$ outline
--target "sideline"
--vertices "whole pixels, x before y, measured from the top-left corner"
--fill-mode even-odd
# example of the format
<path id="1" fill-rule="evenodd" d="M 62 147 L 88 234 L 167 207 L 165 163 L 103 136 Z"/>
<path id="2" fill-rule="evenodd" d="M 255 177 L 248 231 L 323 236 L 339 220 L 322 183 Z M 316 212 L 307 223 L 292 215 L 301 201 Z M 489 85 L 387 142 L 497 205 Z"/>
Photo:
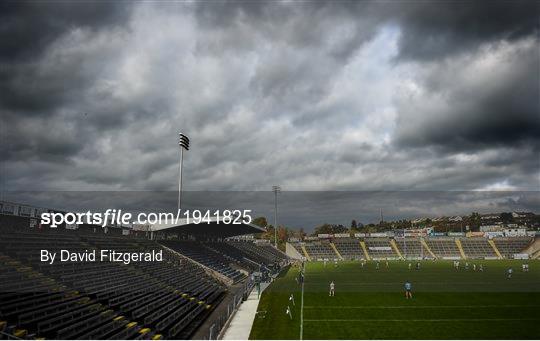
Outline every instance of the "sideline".
<path id="1" fill-rule="evenodd" d="M 257 291 L 254 287 L 246 301 L 242 302 L 238 309 L 234 314 L 222 337 L 217 339 L 228 340 L 248 340 L 257 311 L 260 299 L 258 295 Z M 263 292 L 269 285 L 269 283 L 261 283 L 261 297 Z"/>
<path id="2" fill-rule="evenodd" d="M 304 321 L 311 322 L 454 322 L 469 321 L 473 322 L 480 321 L 539 321 L 539 318 L 489 318 L 455 319 L 449 318 L 451 319 L 307 319 Z"/>
<path id="3" fill-rule="evenodd" d="M 415 306 L 408 306 L 402 305 L 404 306 L 305 306 L 305 309 L 337 309 L 341 310 L 346 309 L 425 309 L 437 309 L 442 308 L 446 309 L 461 308 L 535 308 L 540 307 L 540 305 L 437 305 Z"/>

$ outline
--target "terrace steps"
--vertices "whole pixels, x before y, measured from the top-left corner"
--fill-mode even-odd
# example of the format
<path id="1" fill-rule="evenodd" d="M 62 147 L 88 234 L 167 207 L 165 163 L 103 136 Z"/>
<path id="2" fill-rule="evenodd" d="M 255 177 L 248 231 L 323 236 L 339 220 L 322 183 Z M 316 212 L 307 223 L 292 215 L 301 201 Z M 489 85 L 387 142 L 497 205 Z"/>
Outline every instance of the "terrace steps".
<path id="1" fill-rule="evenodd" d="M 366 258 L 366 260 L 371 260 L 371 258 L 367 250 L 367 249 L 366 245 L 364 241 L 360 241 L 360 245 L 363 251 Z"/>
<path id="2" fill-rule="evenodd" d="M 488 242 L 490 244 L 498 258 L 499 259 L 503 259 L 503 257 L 502 255 L 496 246 L 493 240 L 489 239 Z"/>
<path id="3" fill-rule="evenodd" d="M 530 258 L 534 258 L 536 256 L 537 259 L 540 254 L 540 240 L 539 238 L 535 238 L 535 239 L 528 247 L 523 250 L 523 252 L 529 254 L 530 256 Z"/>
<path id="4" fill-rule="evenodd" d="M 420 238 L 421 243 L 422 245 L 434 259 L 438 259 L 438 258 L 429 247 L 424 238 Z"/>
<path id="5" fill-rule="evenodd" d="M 404 258 L 396 244 L 395 240 L 393 239 L 391 239 L 390 242 L 391 245 L 394 250 L 398 255 L 401 259 L 405 259 Z"/>
<path id="6" fill-rule="evenodd" d="M 467 259 L 467 257 L 463 249 L 461 242 L 457 237 L 455 240 L 455 242 L 457 247 L 459 251 L 462 258 L 463 259 Z"/>
<path id="7" fill-rule="evenodd" d="M 304 245 L 302 245 L 301 248 L 304 254 L 304 255 L 308 261 L 311 261 L 311 258 Z"/>
<path id="8" fill-rule="evenodd" d="M 342 256 L 337 249 L 334 243 L 330 243 L 330 245 L 340 260 L 343 260 L 343 257 Z"/>

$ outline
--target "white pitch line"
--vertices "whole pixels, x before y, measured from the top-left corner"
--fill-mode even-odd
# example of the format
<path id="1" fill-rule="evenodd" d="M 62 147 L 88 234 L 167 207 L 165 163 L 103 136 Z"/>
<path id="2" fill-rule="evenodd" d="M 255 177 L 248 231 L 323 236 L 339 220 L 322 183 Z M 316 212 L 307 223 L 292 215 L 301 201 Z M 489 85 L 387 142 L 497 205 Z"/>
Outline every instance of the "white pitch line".
<path id="1" fill-rule="evenodd" d="M 303 340 L 303 323 L 304 319 L 303 318 L 304 300 L 304 290 L 305 274 L 302 278 L 301 297 L 301 303 L 300 322 L 300 340 Z"/>
<path id="2" fill-rule="evenodd" d="M 342 286 L 370 286 L 389 285 L 387 286 L 397 285 L 401 286 L 401 283 L 393 282 L 344 282 L 339 284 Z M 485 285 L 498 283 L 495 281 L 488 281 L 486 282 L 469 282 L 455 283 L 452 285 Z M 422 282 L 423 285 L 447 285 L 449 282 L 441 282 L 438 281 L 434 282 Z M 317 283 L 313 283 L 312 286 L 322 286 L 322 284 Z"/>
<path id="3" fill-rule="evenodd" d="M 490 308 L 513 308 L 511 307 L 520 308 L 525 308 L 529 307 L 533 308 L 540 307 L 540 305 L 462 305 L 458 306 L 446 305 L 447 306 L 440 305 L 435 306 L 305 306 L 305 309 L 420 309 L 425 308 L 429 309 L 436 308 Z"/>
<path id="4" fill-rule="evenodd" d="M 306 319 L 303 321 L 310 322 L 445 322 L 468 321 L 540 321 L 540 318 L 511 318 L 489 319 L 485 319 L 477 318 L 475 319 Z"/>

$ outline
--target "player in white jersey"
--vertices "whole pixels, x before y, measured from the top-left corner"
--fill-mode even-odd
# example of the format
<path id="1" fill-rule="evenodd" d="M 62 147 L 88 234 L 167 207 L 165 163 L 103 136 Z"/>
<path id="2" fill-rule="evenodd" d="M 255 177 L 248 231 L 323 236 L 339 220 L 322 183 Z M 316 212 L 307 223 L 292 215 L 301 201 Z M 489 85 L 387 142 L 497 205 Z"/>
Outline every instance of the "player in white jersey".
<path id="1" fill-rule="evenodd" d="M 512 276 L 513 270 L 511 267 L 507 269 L 507 279 L 510 279 Z"/>
<path id="2" fill-rule="evenodd" d="M 330 284 L 329 296 L 331 296 L 331 297 L 335 296 L 335 285 L 333 281 Z"/>

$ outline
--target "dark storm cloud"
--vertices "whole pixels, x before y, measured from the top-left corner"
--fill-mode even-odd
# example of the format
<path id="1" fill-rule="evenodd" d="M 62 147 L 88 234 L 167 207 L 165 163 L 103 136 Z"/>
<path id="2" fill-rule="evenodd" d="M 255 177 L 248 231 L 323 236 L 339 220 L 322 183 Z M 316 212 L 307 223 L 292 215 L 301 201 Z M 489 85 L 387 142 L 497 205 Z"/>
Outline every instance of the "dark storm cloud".
<path id="1" fill-rule="evenodd" d="M 365 33 L 364 38 L 369 37 L 375 26 L 387 23 L 398 23 L 402 29 L 402 34 L 399 44 L 399 58 L 414 60 L 432 60 L 477 48 L 479 44 L 501 40 L 515 40 L 537 33 L 539 28 L 538 15 L 540 8 L 538 1 L 526 0 L 509 1 L 505 0 L 484 1 L 472 0 L 470 1 L 444 1 L 430 2 L 410 1 L 388 2 L 364 1 L 319 1 L 292 3 L 272 1 L 263 2 L 239 1 L 197 2 L 196 7 L 197 19 L 202 26 L 214 29 L 225 29 L 247 23 L 255 29 L 271 34 L 276 34 L 276 38 L 300 46 L 318 46 L 324 40 L 325 26 L 325 18 L 333 18 L 332 23 L 336 23 L 336 18 L 344 19 L 355 18 L 359 29 L 355 35 L 358 39 Z M 311 19 L 296 25 L 284 35 L 276 33 L 284 28 L 288 29 L 287 24 L 295 15 L 302 15 Z M 360 39 L 352 40 L 345 50 L 351 51 L 358 48 Z M 335 55 L 348 57 L 349 53 L 339 54 L 337 50 Z M 274 25 L 277 21 L 282 25 Z M 371 24 L 365 26 L 362 22 Z"/>
<path id="2" fill-rule="evenodd" d="M 497 146 L 514 146 L 518 148 L 538 148 L 540 141 L 540 104 L 538 100 L 540 92 L 540 53 L 537 39 L 531 38 L 510 45 L 503 43 L 492 46 L 471 56 L 467 56 L 424 65 L 424 70 L 418 72 L 425 75 L 419 81 L 425 92 L 421 97 L 404 99 L 400 106 L 402 110 L 398 124 L 397 144 L 416 146 L 434 145 L 456 150 L 464 150 Z"/>
<path id="3" fill-rule="evenodd" d="M 0 70 L 0 90 L 3 94 L 0 104 L 6 110 L 14 110 L 23 115 L 50 115 L 52 110 L 56 109 L 60 105 L 67 101 L 71 101 L 75 98 L 80 98 L 80 92 L 85 90 L 91 83 L 92 79 L 90 79 L 79 69 L 80 65 L 80 61 L 73 61 L 70 63 L 62 63 L 60 69 L 54 67 L 54 65 L 45 65 L 39 61 L 33 61 L 24 63 L 14 63 Z"/>
<path id="4" fill-rule="evenodd" d="M 126 2 L 114 2 L 92 1 L 77 2 L 57 1 L 53 2 L 41 1 L 6 1 L 0 4 L 0 63 L 0 92 L 2 93 L 0 105 L 5 109 L 14 109 L 20 113 L 37 112 L 44 115 L 67 100 L 80 100 L 79 91 L 84 91 L 91 85 L 92 77 L 82 65 L 85 61 L 81 56 L 75 55 L 62 59 L 62 55 L 45 56 L 46 52 L 63 36 L 77 30 L 85 30 L 94 33 L 125 24 L 130 16 L 130 4 Z M 44 61 L 48 62 L 45 66 Z"/>
<path id="5" fill-rule="evenodd" d="M 540 145 L 540 103 L 538 99 L 540 92 L 539 13 L 540 7 L 538 1 L 493 1 L 488 3 L 480 1 L 464 1 L 413 4 L 405 3 L 400 20 L 402 31 L 399 43 L 398 61 L 414 63 L 418 66 L 417 84 L 424 93 L 416 98 L 409 93 L 402 97 L 398 103 L 399 112 L 395 144 L 400 148 L 408 146 L 419 147 L 437 147 L 443 153 L 480 150 L 497 146 L 513 146 L 517 151 L 534 149 L 536 156 Z M 534 161 L 537 173 L 539 164 Z M 515 158 L 515 162 L 526 161 Z"/>
<path id="6" fill-rule="evenodd" d="M 0 3 L 0 58 L 0 62 L 23 62 L 38 59 L 51 43 L 67 31 L 82 27 L 97 30 L 101 29 L 105 26 L 116 25 L 120 24 L 129 18 L 129 11 L 130 3 L 122 1 L 107 2 L 103 1 L 83 1 L 79 2 L 59 1 L 8 1 Z"/>
<path id="7" fill-rule="evenodd" d="M 499 0 L 486 2 L 486 1 L 474 0 L 470 1 L 401 2 L 399 18 L 403 30 L 400 42 L 400 58 L 412 60 L 433 60 L 443 58 L 449 55 L 475 50 L 480 44 L 505 40 L 517 40 L 538 33 L 539 25 L 539 2 L 528 0 L 513 1 Z"/>
<path id="8" fill-rule="evenodd" d="M 2 143 L 6 148 L 2 156 L 3 162 L 10 160 L 40 160 L 73 164 L 72 157 L 82 152 L 85 146 L 94 138 L 96 118 L 99 114 L 97 107 L 85 108 L 81 104 L 88 96 L 89 89 L 94 85 L 96 70 L 99 70 L 99 63 L 105 60 L 108 50 L 90 52 L 69 50 L 66 35 L 74 41 L 78 37 L 97 35 L 108 30 L 124 25 L 130 16 L 130 3 L 83 2 L 7 1 L 1 3 L 0 14 L 0 112 L 2 116 Z M 122 115 L 111 116 L 101 126 L 111 127 Z M 90 120 L 94 120 L 94 124 L 88 124 Z M 91 110 L 91 117 L 87 114 Z"/>

